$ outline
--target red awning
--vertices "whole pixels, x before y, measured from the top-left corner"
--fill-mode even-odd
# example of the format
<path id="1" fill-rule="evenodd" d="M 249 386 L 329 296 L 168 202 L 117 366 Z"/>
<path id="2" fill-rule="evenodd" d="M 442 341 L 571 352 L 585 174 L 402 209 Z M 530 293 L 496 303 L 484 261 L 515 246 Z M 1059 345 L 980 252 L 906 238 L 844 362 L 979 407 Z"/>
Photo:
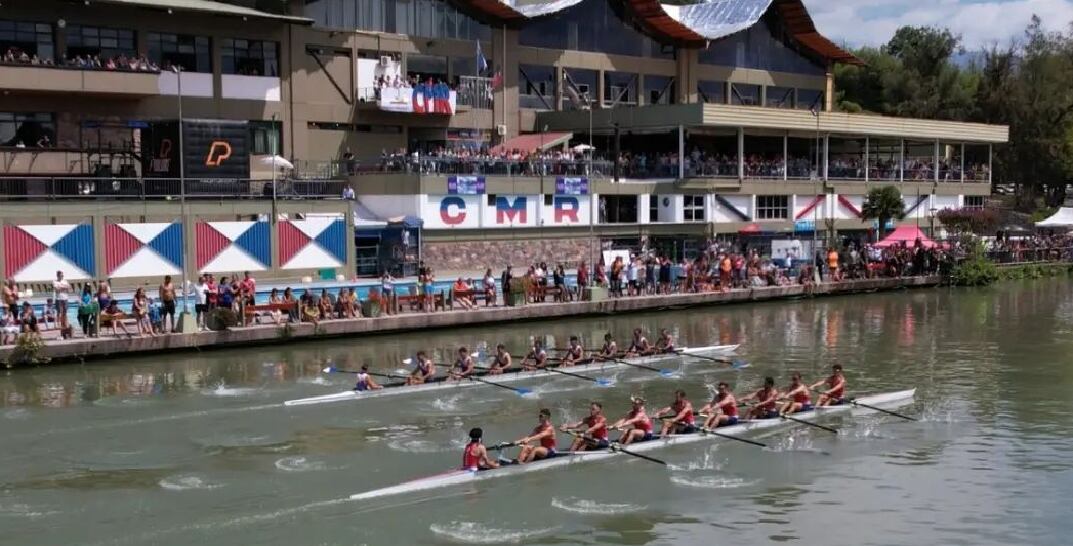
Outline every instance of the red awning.
<path id="1" fill-rule="evenodd" d="M 911 247 L 915 245 L 917 240 L 920 240 L 922 245 L 926 248 L 932 248 L 938 245 L 925 234 L 917 226 L 899 226 L 882 240 L 874 245 L 881 248 L 897 245 L 904 242 L 906 246 Z"/>

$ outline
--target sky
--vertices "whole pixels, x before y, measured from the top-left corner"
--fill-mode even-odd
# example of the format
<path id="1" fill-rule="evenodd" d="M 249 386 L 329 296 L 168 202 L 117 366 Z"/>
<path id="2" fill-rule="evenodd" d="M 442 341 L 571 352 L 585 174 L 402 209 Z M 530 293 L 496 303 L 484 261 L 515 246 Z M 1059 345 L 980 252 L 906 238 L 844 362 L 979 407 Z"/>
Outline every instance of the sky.
<path id="1" fill-rule="evenodd" d="M 1073 19 L 1073 0 L 803 0 L 817 25 L 819 31 L 837 43 L 845 43 L 851 46 L 880 45 L 888 41 L 897 28 L 905 25 L 946 27 L 963 38 L 963 44 L 967 50 L 976 50 L 994 44 L 1007 45 L 1012 38 L 1020 38 L 1033 13 L 1039 15 L 1049 30 L 1066 30 Z"/>

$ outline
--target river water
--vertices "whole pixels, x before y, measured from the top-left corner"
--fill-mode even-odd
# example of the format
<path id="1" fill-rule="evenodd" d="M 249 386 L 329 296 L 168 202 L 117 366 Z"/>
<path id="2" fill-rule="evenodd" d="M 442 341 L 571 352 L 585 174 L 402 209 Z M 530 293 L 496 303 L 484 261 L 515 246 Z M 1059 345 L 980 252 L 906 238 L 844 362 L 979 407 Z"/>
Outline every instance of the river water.
<path id="1" fill-rule="evenodd" d="M 960 544 L 1068 544 L 1069 500 L 1073 494 L 1073 285 L 1065 280 L 1046 280 L 979 290 L 938 289 L 469 329 L 303 343 L 294 346 L 176 354 L 8 372 L 1 377 L 0 544 L 86 544 L 338 545 L 349 544 L 747 544 L 770 543 L 881 545 Z M 682 386 L 698 401 L 708 395 L 706 385 L 726 378 L 739 392 L 754 387 L 769 373 L 784 384 L 793 369 L 817 379 L 835 362 L 845 365 L 853 393 L 918 387 L 915 403 L 902 409 L 921 422 L 874 415 L 829 420 L 839 435 L 812 428 L 786 428 L 765 436 L 766 450 L 735 442 L 699 443 L 650 453 L 672 463 L 669 468 L 638 460 L 621 460 L 487 481 L 461 487 L 361 502 L 347 501 L 349 495 L 455 467 L 469 426 L 484 426 L 488 443 L 517 438 L 533 427 L 538 408 L 551 407 L 556 423 L 584 415 L 588 400 L 601 399 L 613 418 L 625 411 L 630 393 L 644 393 L 655 407 Z M 346 389 L 349 377 L 319 374 L 326 361 L 353 368 L 365 362 L 381 370 L 421 347 L 446 352 L 460 345 L 503 342 L 518 349 L 535 333 L 562 339 L 575 332 L 592 341 L 610 329 L 624 341 L 633 326 L 673 329 L 683 345 L 742 343 L 741 353 L 753 366 L 731 372 L 709 364 L 689 364 L 677 379 L 636 371 L 614 373 L 615 386 L 603 389 L 566 377 L 535 385 L 535 400 L 491 388 L 285 409 L 282 401 Z"/>

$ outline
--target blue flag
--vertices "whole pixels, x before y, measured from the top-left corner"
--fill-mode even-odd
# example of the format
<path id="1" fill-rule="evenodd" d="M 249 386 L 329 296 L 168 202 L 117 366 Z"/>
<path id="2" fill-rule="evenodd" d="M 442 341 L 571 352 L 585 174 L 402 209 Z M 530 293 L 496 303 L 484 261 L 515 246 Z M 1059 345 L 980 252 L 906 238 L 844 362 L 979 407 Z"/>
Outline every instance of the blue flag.
<path id="1" fill-rule="evenodd" d="M 481 47 L 479 39 L 476 43 L 477 63 L 478 76 L 483 73 L 488 69 L 488 64 L 487 60 L 483 54 Z"/>

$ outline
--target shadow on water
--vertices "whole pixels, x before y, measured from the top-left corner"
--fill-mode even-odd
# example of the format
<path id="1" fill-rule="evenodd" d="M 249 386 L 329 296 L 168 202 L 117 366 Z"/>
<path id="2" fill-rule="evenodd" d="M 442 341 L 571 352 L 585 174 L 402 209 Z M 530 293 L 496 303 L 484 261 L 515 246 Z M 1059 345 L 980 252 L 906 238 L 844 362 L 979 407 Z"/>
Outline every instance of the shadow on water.
<path id="1" fill-rule="evenodd" d="M 65 489 L 90 491 L 88 490 L 157 489 L 160 481 L 164 478 L 174 473 L 174 469 L 162 468 L 147 469 L 79 470 L 50 475 L 4 484 L 3 488 L 8 491 Z"/>

